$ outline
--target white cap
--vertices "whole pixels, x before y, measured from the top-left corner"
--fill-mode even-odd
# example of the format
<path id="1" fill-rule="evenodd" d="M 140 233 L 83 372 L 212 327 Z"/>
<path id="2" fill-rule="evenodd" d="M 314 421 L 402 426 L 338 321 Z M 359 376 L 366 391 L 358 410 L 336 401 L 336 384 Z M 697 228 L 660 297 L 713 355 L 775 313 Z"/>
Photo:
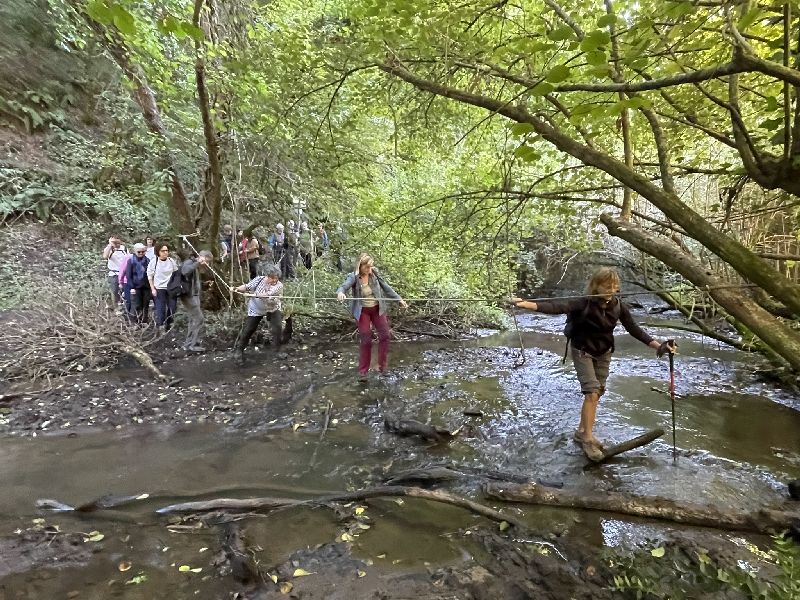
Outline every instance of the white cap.
<path id="1" fill-rule="evenodd" d="M 145 245 L 141 243 L 136 243 L 133 248 L 134 252 L 142 251 L 146 251 L 146 249 L 147 249 Z"/>
<path id="2" fill-rule="evenodd" d="M 284 225 L 280 223 L 279 222 L 276 226 L 276 229 L 284 229 Z"/>

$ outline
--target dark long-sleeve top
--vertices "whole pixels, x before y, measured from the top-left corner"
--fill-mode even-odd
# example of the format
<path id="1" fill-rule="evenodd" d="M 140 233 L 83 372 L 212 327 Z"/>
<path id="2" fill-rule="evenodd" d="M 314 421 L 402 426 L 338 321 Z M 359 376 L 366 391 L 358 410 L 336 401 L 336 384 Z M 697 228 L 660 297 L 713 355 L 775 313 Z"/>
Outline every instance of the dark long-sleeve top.
<path id="1" fill-rule="evenodd" d="M 197 270 L 200 264 L 195 258 L 192 257 L 185 260 L 180 266 L 182 275 L 193 278 L 192 279 L 191 291 L 189 297 L 200 296 L 201 290 L 201 282 Z"/>
<path id="2" fill-rule="evenodd" d="M 601 298 L 582 297 L 574 299 L 537 302 L 537 312 L 548 314 L 571 314 L 572 332 L 570 337 L 573 347 L 594 356 L 598 356 L 614 349 L 614 329 L 619 321 L 631 336 L 648 346 L 653 340 L 633 319 L 628 306 L 615 297 L 609 303 Z"/>

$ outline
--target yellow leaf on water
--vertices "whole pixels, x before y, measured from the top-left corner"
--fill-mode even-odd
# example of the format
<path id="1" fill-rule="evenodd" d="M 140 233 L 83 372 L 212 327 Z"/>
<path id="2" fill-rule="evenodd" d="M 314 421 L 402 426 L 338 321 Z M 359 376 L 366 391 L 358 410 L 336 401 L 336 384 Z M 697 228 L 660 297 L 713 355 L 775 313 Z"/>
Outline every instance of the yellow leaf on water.
<path id="1" fill-rule="evenodd" d="M 202 568 L 200 567 L 196 567 L 198 568 L 193 568 L 189 570 L 194 573 L 198 573 L 202 571 Z"/>
<path id="2" fill-rule="evenodd" d="M 125 572 L 131 569 L 131 562 L 127 561 L 122 561 L 118 563 L 118 570 L 121 572 Z"/>
<path id="3" fill-rule="evenodd" d="M 386 554 L 384 553 L 376 556 L 376 558 L 377 558 L 381 559 L 386 558 Z"/>
<path id="4" fill-rule="evenodd" d="M 359 529 L 365 530 L 370 529 L 371 526 L 368 524 L 362 523 L 358 523 L 357 525 Z"/>
<path id="5" fill-rule="evenodd" d="M 664 556 L 665 554 L 665 548 L 663 547 L 658 547 L 651 550 L 651 554 L 653 557 L 660 558 Z"/>
<path id="6" fill-rule="evenodd" d="M 278 579 L 277 575 L 269 574 L 269 578 L 276 584 L 278 583 Z"/>
<path id="7" fill-rule="evenodd" d="M 360 515 L 364 513 L 366 509 L 362 506 L 358 506 L 357 508 L 356 506 L 355 513 L 356 515 Z"/>
<path id="8" fill-rule="evenodd" d="M 357 575 L 360 579 L 361 578 L 366 576 L 366 572 L 362 570 L 357 570 Z"/>
<path id="9" fill-rule="evenodd" d="M 282 594 L 288 594 L 293 589 L 293 585 L 291 582 L 285 581 L 281 582 L 279 587 Z"/>
<path id="10" fill-rule="evenodd" d="M 191 569 L 192 568 L 188 565 L 182 565 L 178 567 L 179 572 L 189 572 Z"/>
<path id="11" fill-rule="evenodd" d="M 340 537 L 340 541 L 346 542 L 353 541 L 354 537 L 348 533 L 342 533 Z"/>
<path id="12" fill-rule="evenodd" d="M 499 527 L 500 531 L 503 532 L 510 528 L 510 524 L 506 521 L 504 520 L 500 522 Z"/>
<path id="13" fill-rule="evenodd" d="M 296 568 L 293 574 L 293 577 L 297 577 L 306 576 L 313 574 L 312 572 L 309 572 L 301 568 Z"/>
<path id="14" fill-rule="evenodd" d="M 91 542 L 98 542 L 104 539 L 104 534 L 100 533 L 101 532 L 93 531 L 95 532 L 90 532 L 89 537 L 84 540 L 86 543 L 86 541 Z"/>

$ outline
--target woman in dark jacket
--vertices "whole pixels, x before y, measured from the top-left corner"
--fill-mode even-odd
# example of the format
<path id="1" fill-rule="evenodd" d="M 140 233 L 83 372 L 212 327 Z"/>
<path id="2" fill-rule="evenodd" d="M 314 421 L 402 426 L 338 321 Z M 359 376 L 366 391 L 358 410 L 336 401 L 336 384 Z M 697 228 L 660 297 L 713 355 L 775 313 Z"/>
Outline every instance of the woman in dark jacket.
<path id="1" fill-rule="evenodd" d="M 387 299 L 397 300 L 403 309 L 408 306 L 405 302 L 381 277 L 374 267 L 374 261 L 368 254 L 362 254 L 356 263 L 354 272 L 350 273 L 344 282 L 337 290 L 337 297 L 342 303 L 346 298 L 349 291 L 352 295 L 350 302 L 351 313 L 357 322 L 360 340 L 359 373 L 361 379 L 365 379 L 370 368 L 372 349 L 372 325 L 377 330 L 379 339 L 378 356 L 378 366 L 381 373 L 385 373 L 387 368 L 390 331 L 387 313 Z"/>
<path id="2" fill-rule="evenodd" d="M 581 444 L 588 457 L 593 460 L 600 460 L 603 456 L 603 447 L 592 433 L 599 399 L 604 392 L 611 358 L 614 348 L 614 329 L 619 321 L 634 338 L 657 350 L 657 356 L 662 357 L 665 352 L 674 352 L 674 342 L 670 340 L 659 342 L 650 337 L 633 319 L 627 306 L 618 297 L 620 282 L 619 275 L 613 269 L 601 268 L 592 277 L 587 285 L 586 296 L 574 299 L 536 302 L 514 298 L 513 303 L 518 307 L 548 314 L 568 314 L 569 329 L 568 336 L 572 346 L 572 356 L 584 398 L 579 425 L 574 434 L 574 440 Z"/>

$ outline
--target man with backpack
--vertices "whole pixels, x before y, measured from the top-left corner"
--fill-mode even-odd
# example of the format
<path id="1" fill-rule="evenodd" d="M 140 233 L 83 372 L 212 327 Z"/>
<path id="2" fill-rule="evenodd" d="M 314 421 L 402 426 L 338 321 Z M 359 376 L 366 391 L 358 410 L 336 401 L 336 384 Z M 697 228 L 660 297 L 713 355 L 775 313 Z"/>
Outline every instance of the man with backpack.
<path id="1" fill-rule="evenodd" d="M 187 314 L 188 319 L 187 334 L 183 349 L 189 352 L 204 352 L 205 348 L 199 344 L 201 331 L 204 321 L 204 317 L 201 306 L 201 285 L 200 276 L 197 270 L 200 265 L 208 265 L 214 260 L 211 252 L 207 250 L 201 250 L 196 257 L 187 249 L 180 249 L 179 256 L 182 260 L 179 273 L 180 281 L 180 300 Z"/>
<path id="2" fill-rule="evenodd" d="M 111 309 L 116 308 L 121 301 L 119 282 L 119 275 L 122 264 L 128 255 L 127 249 L 122 244 L 118 236 L 111 236 L 108 241 L 107 245 L 102 252 L 102 256 L 107 262 L 107 284 L 111 297 L 112 304 Z"/>
<path id="3" fill-rule="evenodd" d="M 129 317 L 135 320 L 137 324 L 147 323 L 148 312 L 151 296 L 151 292 L 147 272 L 150 261 L 146 254 L 147 248 L 144 244 L 136 243 L 133 249 L 133 253 L 127 262 L 124 271 L 125 289 L 130 298 Z"/>

